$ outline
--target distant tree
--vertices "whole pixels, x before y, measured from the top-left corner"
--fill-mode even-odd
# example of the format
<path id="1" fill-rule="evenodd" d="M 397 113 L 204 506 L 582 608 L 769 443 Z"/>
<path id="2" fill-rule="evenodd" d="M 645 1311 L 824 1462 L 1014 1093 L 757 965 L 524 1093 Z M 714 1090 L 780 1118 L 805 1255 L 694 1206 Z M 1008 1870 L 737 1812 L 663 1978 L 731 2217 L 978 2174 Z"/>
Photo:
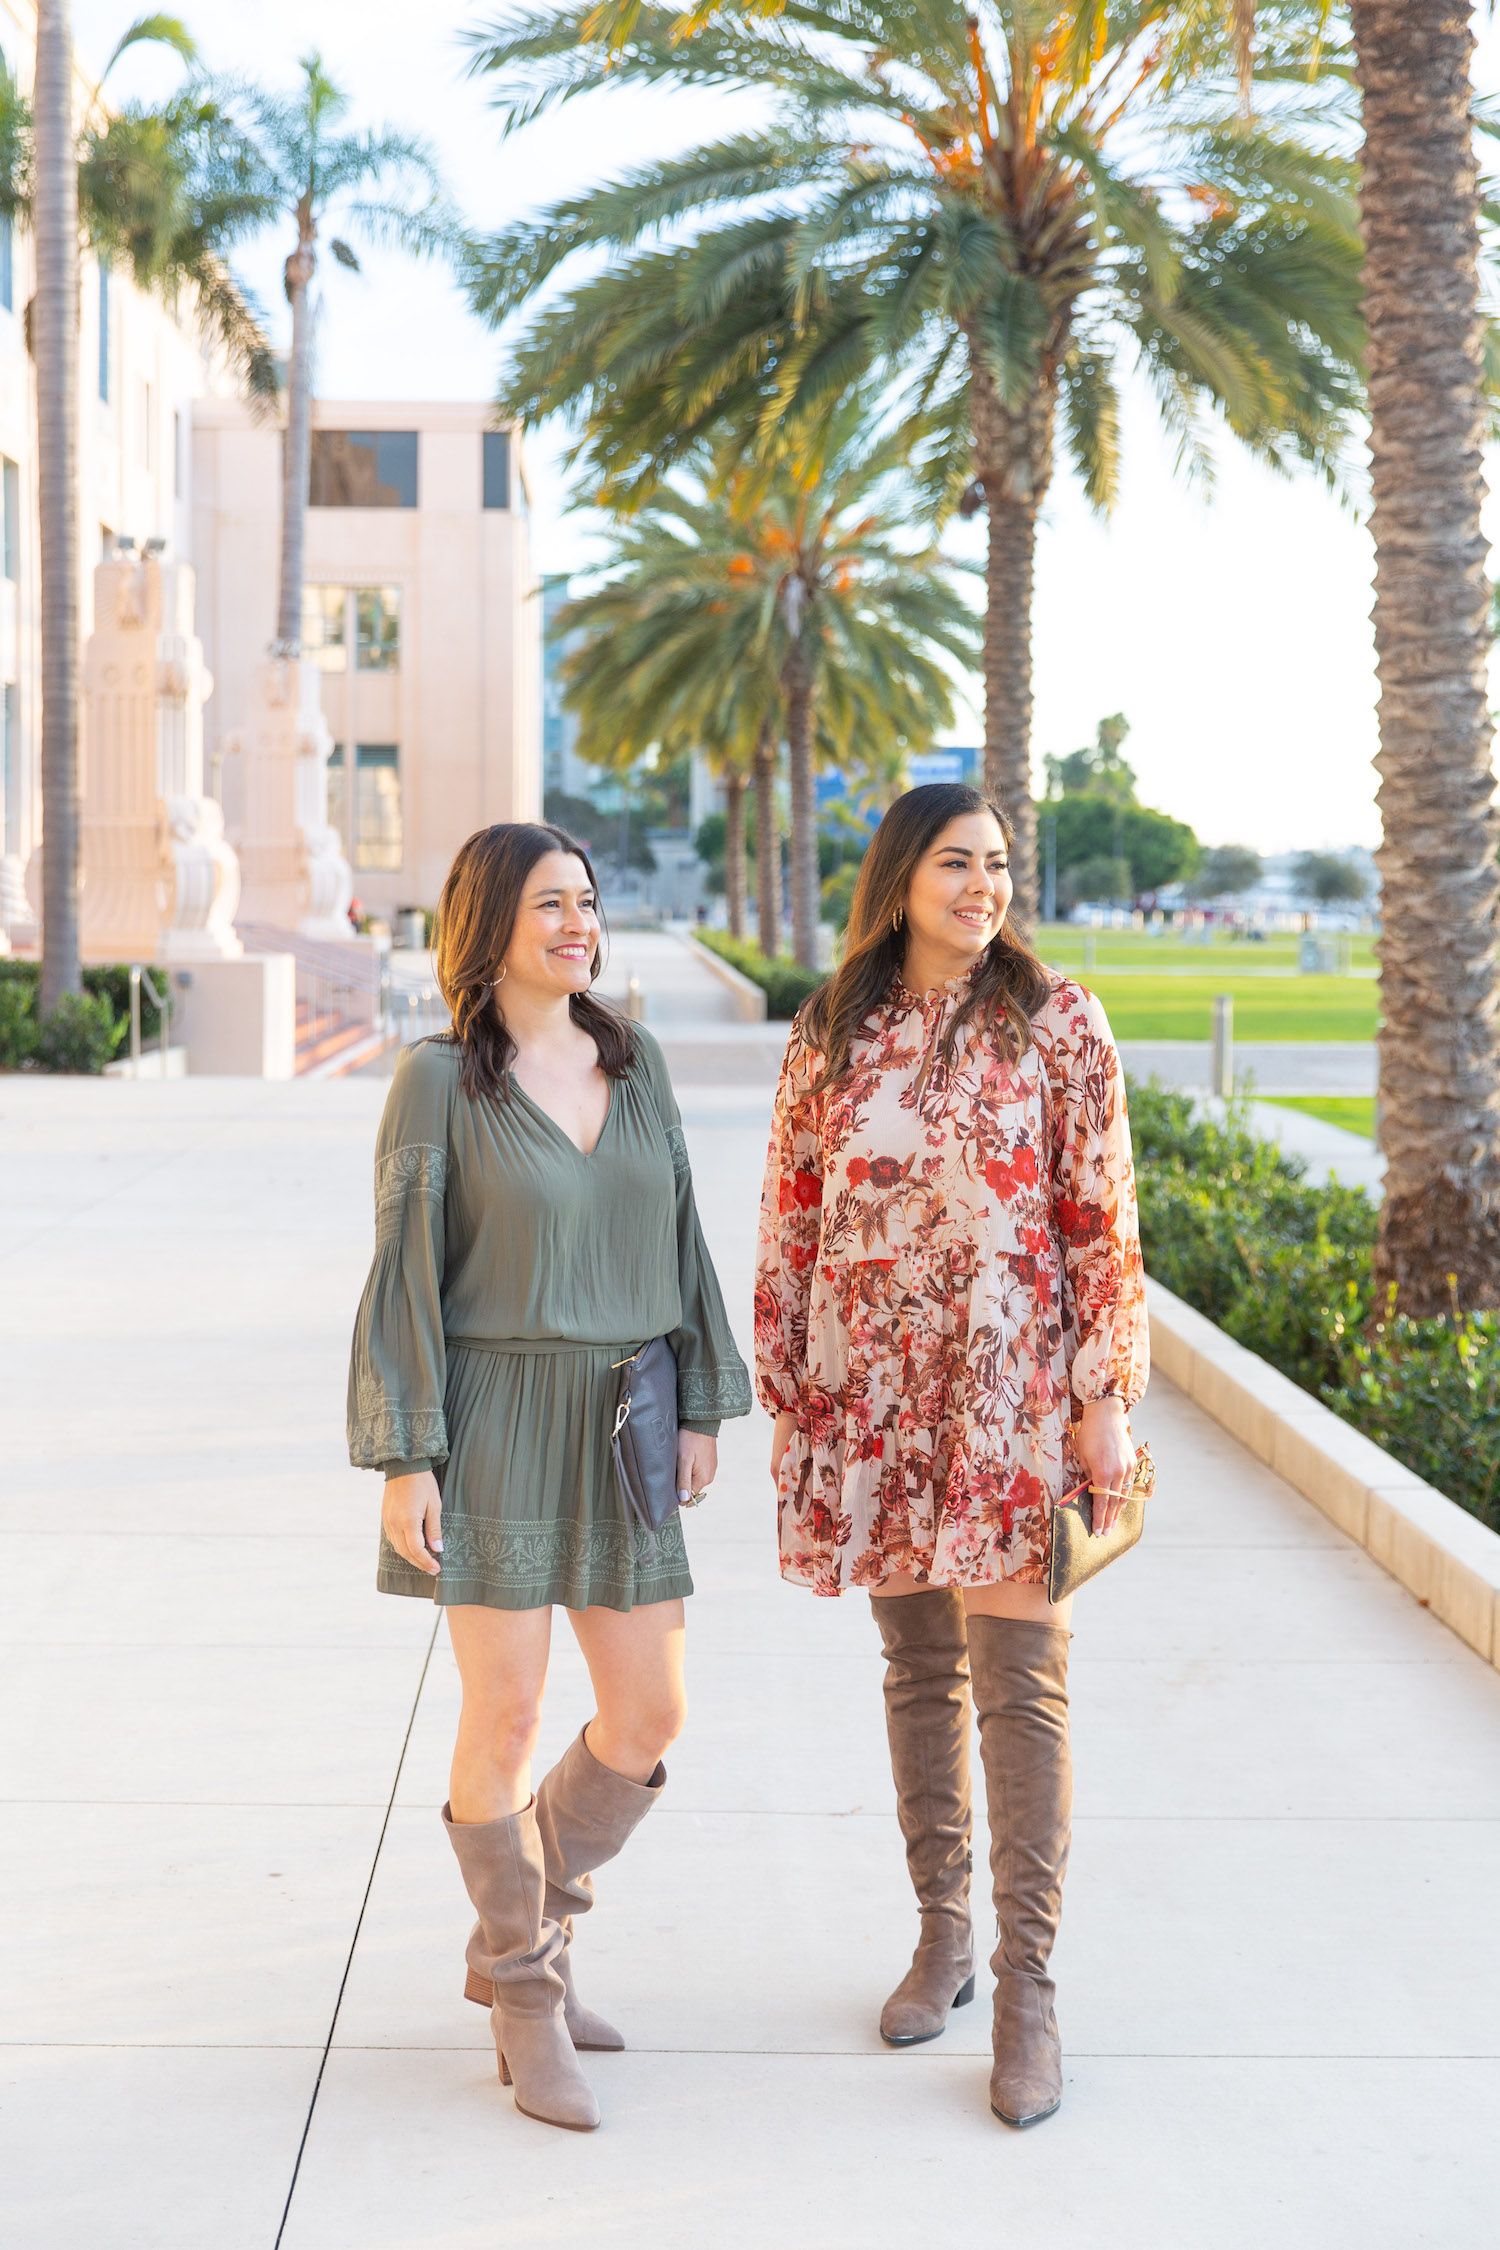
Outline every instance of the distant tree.
<path id="1" fill-rule="evenodd" d="M 588 799 L 550 788 L 544 795 L 543 819 L 567 831 L 588 849 L 592 858 L 610 857 L 619 863 L 620 813 L 601 810 Z M 647 836 L 641 811 L 632 804 L 625 815 L 626 866 L 647 874 L 658 865 Z"/>
<path id="2" fill-rule="evenodd" d="M 1096 796 L 1121 805 L 1132 806 L 1138 803 L 1135 771 L 1121 754 L 1122 744 L 1132 730 L 1123 713 L 1117 713 L 1098 722 L 1095 744 L 1060 758 L 1046 757 L 1045 766 L 1049 799 L 1069 794 Z"/>
<path id="3" fill-rule="evenodd" d="M 1057 864 L 1060 886 L 1069 872 L 1089 862 L 1125 862 L 1131 875 L 1126 895 L 1137 896 L 1158 891 L 1176 881 L 1189 879 L 1197 867 L 1199 847 L 1191 826 L 1141 806 L 1121 806 L 1102 796 L 1068 794 L 1047 805 L 1048 815 L 1057 822 Z M 1075 892 L 1075 898 L 1103 893 Z"/>
<path id="4" fill-rule="evenodd" d="M 1307 852 L 1297 855 L 1293 868 L 1293 881 L 1299 893 L 1316 898 L 1320 903 L 1359 902 L 1365 898 L 1368 886 L 1366 876 L 1355 863 L 1336 855 Z"/>
<path id="5" fill-rule="evenodd" d="M 1132 871 L 1128 860 L 1104 856 L 1089 858 L 1068 869 L 1059 879 L 1059 899 L 1067 910 L 1084 901 L 1126 903 L 1135 895 Z"/>
<path id="6" fill-rule="evenodd" d="M 1204 855 L 1195 886 L 1204 898 L 1241 894 L 1255 887 L 1262 877 L 1263 865 L 1260 855 L 1250 848 L 1233 844 L 1213 848 Z"/>

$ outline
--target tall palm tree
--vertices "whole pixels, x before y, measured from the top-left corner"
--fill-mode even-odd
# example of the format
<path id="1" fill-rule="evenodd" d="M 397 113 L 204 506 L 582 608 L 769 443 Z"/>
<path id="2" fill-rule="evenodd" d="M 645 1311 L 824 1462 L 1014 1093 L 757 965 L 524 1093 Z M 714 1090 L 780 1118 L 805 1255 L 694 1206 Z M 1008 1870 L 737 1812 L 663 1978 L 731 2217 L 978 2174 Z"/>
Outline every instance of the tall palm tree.
<path id="1" fill-rule="evenodd" d="M 122 249 L 137 282 L 193 290 L 207 319 L 253 381 L 265 381 L 264 351 L 252 309 L 229 281 L 219 256 L 243 216 L 229 195 L 212 202 L 188 191 L 190 137 L 201 142 L 210 127 L 202 114 L 191 125 L 182 96 L 159 112 L 137 106 L 111 120 L 96 101 L 80 127 L 75 112 L 71 20 L 67 0 L 43 0 L 38 12 L 36 65 L 31 103 L 0 64 L 0 213 L 34 228 L 38 277 L 30 328 L 37 365 L 41 561 L 43 889 L 42 1011 L 50 1012 L 64 993 L 79 991 L 78 563 L 79 549 L 77 469 L 79 260 L 81 235 L 98 251 Z M 155 14 L 135 21 L 115 46 L 103 78 L 127 49 L 143 41 L 169 45 L 191 65 L 196 49 L 179 20 Z"/>
<path id="2" fill-rule="evenodd" d="M 266 212 L 292 224 L 296 239 L 284 265 L 284 290 L 291 309 L 292 335 L 287 370 L 287 426 L 283 468 L 283 511 L 276 640 L 293 655 L 301 643 L 306 513 L 310 474 L 313 337 L 309 291 L 316 269 L 319 232 L 333 219 L 346 230 L 328 243 L 336 262 L 358 272 L 360 258 L 345 236 L 350 231 L 378 245 L 394 244 L 417 256 L 454 254 L 462 237 L 430 151 L 421 140 L 387 129 L 370 131 L 341 128 L 349 101 L 314 50 L 300 59 L 301 82 L 290 96 L 227 80 L 215 89 L 216 98 L 240 136 L 239 164 Z"/>
<path id="3" fill-rule="evenodd" d="M 873 758 L 894 739 L 918 749 L 952 719 L 952 663 L 973 661 L 978 623 L 954 582 L 954 568 L 931 545 L 914 550 L 905 529 L 915 514 L 898 441 L 874 432 L 853 395 L 786 446 L 771 466 L 735 465 L 732 448 L 705 466 L 694 490 L 667 484 L 618 530 L 607 582 L 560 613 L 559 629 L 584 634 L 564 671 L 604 736 L 633 740 L 626 709 L 643 744 L 667 725 L 686 735 L 703 728 L 711 745 L 735 745 L 736 763 L 751 759 L 776 708 L 784 715 L 791 778 L 793 951 L 799 963 L 816 966 L 819 910 L 815 768 L 819 739 L 840 762 Z"/>
<path id="4" fill-rule="evenodd" d="M 79 249 L 71 23 L 67 0 L 39 0 L 34 87 L 35 226 L 37 278 L 33 325 L 38 388 L 42 668 L 43 948 L 39 1007 L 44 1015 L 81 987 L 79 952 L 78 589 L 79 536 L 77 487 Z"/>
<path id="5" fill-rule="evenodd" d="M 1171 0 L 1044 5 L 1038 0 L 759 0 L 696 14 L 630 0 L 580 0 L 575 8 L 509 16 L 475 34 L 474 68 L 495 74 L 508 127 L 601 83 L 710 83 L 760 89 L 777 101 L 776 123 L 635 171 L 480 246 L 470 276 L 476 306 L 503 319 L 572 258 L 606 249 L 632 255 L 541 310 L 515 359 L 507 403 L 531 417 L 561 408 L 610 430 L 637 393 L 671 393 L 679 414 L 711 415 L 715 374 L 731 399 L 750 373 L 765 387 L 770 428 L 871 364 L 909 382 L 925 413 L 948 419 L 947 486 L 989 517 L 984 670 L 987 774 L 1015 820 L 1018 891 L 1033 893 L 1030 612 L 1037 515 L 1052 475 L 1057 424 L 1096 505 L 1115 495 L 1119 412 L 1115 366 L 1124 349 L 1143 362 L 1186 457 L 1201 461 L 1200 409 L 1212 407 L 1247 444 L 1276 461 L 1302 458 L 1332 474 L 1343 443 L 1360 348 L 1357 230 L 1350 165 L 1329 144 L 1315 93 L 1281 84 L 1273 121 L 1249 129 L 1239 111 L 1234 36 L 1213 8 Z M 1268 68 L 1313 57 L 1323 8 L 1283 0 Z M 656 470 L 676 442 L 663 430 Z"/>
<path id="6" fill-rule="evenodd" d="M 566 669 L 584 724 L 579 746 L 618 744 L 632 758 L 652 740 L 703 746 L 756 775 L 762 945 L 775 950 L 779 889 L 773 794 L 775 732 L 785 723 L 793 773 L 794 949 L 810 965 L 817 954 L 817 837 L 812 772 L 818 754 L 846 769 L 925 744 L 952 716 L 951 681 L 940 655 L 962 662 L 974 652 L 977 623 L 937 552 L 901 544 L 893 527 L 907 520 L 892 454 L 872 436 L 852 400 L 833 419 L 822 445 L 765 470 L 725 467 L 725 453 L 690 490 L 668 485 L 618 529 L 604 584 L 565 611 L 568 631 L 581 636 Z"/>
<path id="7" fill-rule="evenodd" d="M 1350 15 L 1363 108 L 1362 214 L 1376 579 L 1374 616 L 1379 685 L 1382 922 L 1379 1055 L 1385 1181 L 1376 1270 L 1412 1314 L 1442 1314 L 1451 1304 L 1450 1275 L 1465 1308 L 1500 1306 L 1500 1041 L 1497 1037 L 1497 835 L 1486 659 L 1489 646 L 1487 544 L 1483 535 L 1484 333 L 1478 273 L 1480 196 L 1470 112 L 1471 11 L 1448 0 L 1352 0 Z"/>

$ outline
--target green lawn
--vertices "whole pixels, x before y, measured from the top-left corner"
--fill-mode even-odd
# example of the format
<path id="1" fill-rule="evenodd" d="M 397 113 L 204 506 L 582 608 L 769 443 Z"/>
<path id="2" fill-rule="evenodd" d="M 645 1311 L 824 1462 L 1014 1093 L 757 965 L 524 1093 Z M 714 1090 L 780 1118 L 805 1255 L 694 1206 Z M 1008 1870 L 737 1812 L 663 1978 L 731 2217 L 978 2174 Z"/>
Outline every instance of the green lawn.
<path id="1" fill-rule="evenodd" d="M 1209 946 L 1191 941 L 1174 931 L 1090 931 L 1073 924 L 1043 925 L 1037 935 L 1038 950 L 1051 965 L 1075 973 L 1083 969 L 1090 939 L 1093 968 L 1103 975 L 1110 972 L 1197 976 L 1209 974 L 1288 976 L 1297 974 L 1299 939 L 1293 934 L 1276 934 L 1257 944 L 1243 938 L 1216 937 Z M 1351 938 L 1351 968 L 1368 976 L 1374 970 L 1374 939 L 1360 932 Z"/>
<path id="2" fill-rule="evenodd" d="M 1272 1105 L 1300 1111 L 1373 1141 L 1375 1101 L 1373 1097 L 1271 1097 Z"/>
<path id="3" fill-rule="evenodd" d="M 1212 1001 L 1223 992 L 1234 998 L 1234 1041 L 1369 1041 L 1375 1036 L 1378 990 L 1374 980 L 1313 975 L 1282 979 L 1246 977 L 1227 972 L 1201 976 L 1088 973 L 1074 970 L 1104 1004 L 1116 1037 L 1125 1040 L 1208 1040 L 1212 1034 Z"/>

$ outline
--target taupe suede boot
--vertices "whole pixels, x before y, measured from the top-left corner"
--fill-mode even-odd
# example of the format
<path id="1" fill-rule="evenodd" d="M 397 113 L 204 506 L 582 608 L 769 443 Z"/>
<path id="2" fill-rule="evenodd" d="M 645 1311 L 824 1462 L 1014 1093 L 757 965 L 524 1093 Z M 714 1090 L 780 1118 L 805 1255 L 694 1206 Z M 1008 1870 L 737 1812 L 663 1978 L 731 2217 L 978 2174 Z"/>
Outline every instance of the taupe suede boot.
<path id="1" fill-rule="evenodd" d="M 900 2046 L 933 2039 L 945 2029 L 950 2009 L 970 2002 L 974 1991 L 972 1931 L 968 1903 L 971 1851 L 969 1670 L 962 1594 L 952 1589 L 926 1588 L 910 1594 L 871 1598 L 886 1657 L 884 1696 L 893 1776 L 909 1871 L 921 1911 L 921 1935 L 909 1971 L 885 2004 L 879 2023 L 886 2043 Z"/>
<path id="2" fill-rule="evenodd" d="M 541 1783 L 535 1800 L 546 1873 L 545 1911 L 563 1930 L 564 1944 L 555 1964 L 567 1990 L 565 2018 L 576 2048 L 617 2051 L 625 2046 L 621 2032 L 578 2000 L 572 1981 L 571 1944 L 574 1920 L 594 1905 L 592 1872 L 617 1856 L 637 1826 L 659 1800 L 667 1773 L 660 1762 L 648 1783 L 638 1784 L 599 1763 L 588 1747 L 585 1728 Z"/>
<path id="3" fill-rule="evenodd" d="M 492 2022 L 502 2083 L 515 2086 L 516 2107 L 531 2118 L 579 2131 L 593 2130 L 601 2122 L 597 2101 L 581 2071 L 564 2020 L 564 1986 L 554 1964 L 562 1945 L 561 1930 L 544 1912 L 544 1865 L 534 1801 L 517 1814 L 482 1824 L 454 1824 L 447 1804 L 442 1816 L 468 1892 L 482 1926 L 492 1968 Z"/>
<path id="4" fill-rule="evenodd" d="M 1062 1886 L 1069 1853 L 1072 1787 L 1066 1679 L 1069 1633 L 1042 1623 L 970 1614 L 967 1622 L 975 1707 L 978 1713 L 992 1843 L 991 1865 L 1000 1941 L 991 1962 L 996 1979 L 990 2100 L 994 2114 L 1015 2127 L 1033 2123 L 1057 2110 L 1062 2096 L 1062 2056 L 1054 2008 L 1055 1986 L 1046 1973 L 1060 1918 Z"/>

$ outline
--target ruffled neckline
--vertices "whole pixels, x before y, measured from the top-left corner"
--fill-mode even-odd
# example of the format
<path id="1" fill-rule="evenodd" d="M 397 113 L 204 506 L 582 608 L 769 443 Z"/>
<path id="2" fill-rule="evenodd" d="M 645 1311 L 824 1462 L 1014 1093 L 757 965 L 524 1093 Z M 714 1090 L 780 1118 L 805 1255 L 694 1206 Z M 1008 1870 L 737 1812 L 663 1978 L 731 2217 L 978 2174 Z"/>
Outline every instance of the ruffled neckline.
<path id="1" fill-rule="evenodd" d="M 898 972 L 893 981 L 888 1004 L 901 1009 L 916 1007 L 924 1009 L 942 1004 L 960 995 L 973 986 L 986 957 L 982 953 L 967 971 L 922 994 L 909 987 Z"/>

